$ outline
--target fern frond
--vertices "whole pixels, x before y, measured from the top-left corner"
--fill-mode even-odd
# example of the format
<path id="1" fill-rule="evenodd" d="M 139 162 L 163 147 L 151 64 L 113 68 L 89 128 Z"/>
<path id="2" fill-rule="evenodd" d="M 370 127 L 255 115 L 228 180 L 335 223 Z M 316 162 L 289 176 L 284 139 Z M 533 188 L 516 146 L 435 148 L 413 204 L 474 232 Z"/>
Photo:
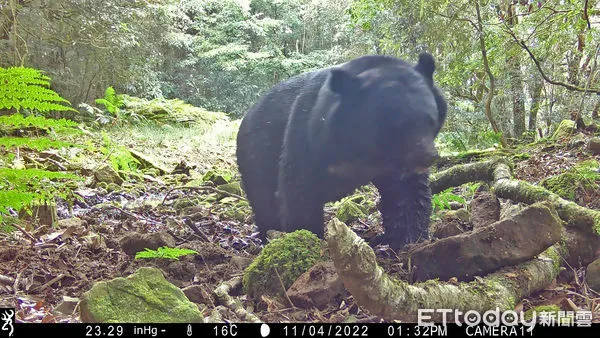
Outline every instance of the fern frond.
<path id="1" fill-rule="evenodd" d="M 0 68 L 0 110 L 5 109 L 15 109 L 19 111 L 22 109 L 28 109 L 37 111 L 42 113 L 52 111 L 77 111 L 69 106 L 70 102 L 62 97 L 54 91 L 50 89 L 50 78 L 44 75 L 37 69 L 21 67 Z"/>
<path id="2" fill-rule="evenodd" d="M 76 147 L 82 147 L 79 145 L 75 144 L 58 140 L 51 140 L 47 138 L 37 138 L 7 137 L 0 137 L 0 145 L 8 149 L 19 147 L 25 147 L 33 150 L 42 151 L 52 148 L 59 148 L 75 146 Z"/>

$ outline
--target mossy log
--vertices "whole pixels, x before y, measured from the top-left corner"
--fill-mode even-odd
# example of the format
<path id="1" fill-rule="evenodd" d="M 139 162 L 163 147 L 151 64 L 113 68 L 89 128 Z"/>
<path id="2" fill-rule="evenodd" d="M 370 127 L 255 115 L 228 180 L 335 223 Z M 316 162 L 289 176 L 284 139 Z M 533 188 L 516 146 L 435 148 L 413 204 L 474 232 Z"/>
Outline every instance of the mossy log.
<path id="1" fill-rule="evenodd" d="M 549 248 L 537 258 L 517 266 L 506 268 L 473 282 L 451 284 L 432 280 L 412 285 L 406 282 L 395 279 L 386 274 L 381 267 L 377 265 L 375 254 L 372 248 L 343 223 L 334 218 L 328 224 L 326 237 L 329 245 L 331 257 L 346 288 L 353 296 L 359 305 L 367 309 L 373 314 L 389 320 L 417 321 L 418 309 L 456 309 L 464 312 L 472 310 L 482 313 L 488 310 L 512 310 L 520 299 L 549 285 L 558 274 L 560 266 L 560 247 L 556 245 Z"/>
<path id="2" fill-rule="evenodd" d="M 600 211 L 593 210 L 580 206 L 574 202 L 563 199 L 558 195 L 542 187 L 536 186 L 524 181 L 513 179 L 508 161 L 501 158 L 488 161 L 456 166 L 432 175 L 430 184 L 434 194 L 450 187 L 458 186 L 465 183 L 477 181 L 485 181 L 491 184 L 497 196 L 519 202 L 530 204 L 546 201 L 555 208 L 562 220 L 569 226 L 573 226 L 583 230 L 595 233 L 596 235 L 600 234 Z"/>
<path id="3" fill-rule="evenodd" d="M 502 158 L 456 166 L 431 176 L 431 189 L 435 193 L 451 187 L 474 181 L 486 181 L 492 186 L 497 196 L 529 204 L 545 201 L 548 206 L 555 209 L 560 218 L 567 226 L 567 234 L 562 241 L 546 249 L 543 253 L 522 264 L 505 268 L 469 283 L 447 283 L 431 280 L 413 285 L 390 277 L 377 264 L 373 249 L 341 222 L 335 218 L 328 224 L 326 238 L 328 242 L 330 253 L 340 277 L 359 305 L 363 306 L 373 314 L 391 320 L 417 321 L 418 309 L 457 309 L 463 311 L 473 310 L 482 313 L 488 310 L 512 310 L 520 299 L 545 288 L 557 277 L 562 263 L 566 260 L 588 259 L 589 251 L 600 244 L 600 237 L 595 235 L 600 234 L 600 212 L 588 209 L 566 200 L 547 190 L 523 181 L 513 179 L 509 161 Z M 586 252 L 578 252 L 580 245 L 569 243 L 576 239 L 586 238 L 586 235 L 591 242 L 583 246 Z"/>

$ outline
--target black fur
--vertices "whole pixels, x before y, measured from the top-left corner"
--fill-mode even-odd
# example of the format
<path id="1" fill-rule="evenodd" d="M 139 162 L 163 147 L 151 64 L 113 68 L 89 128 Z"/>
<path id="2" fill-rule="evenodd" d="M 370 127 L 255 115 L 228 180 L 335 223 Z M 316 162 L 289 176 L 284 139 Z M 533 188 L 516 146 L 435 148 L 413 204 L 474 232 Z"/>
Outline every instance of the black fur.
<path id="1" fill-rule="evenodd" d="M 395 249 L 426 236 L 431 212 L 431 193 L 429 189 L 427 169 L 437 155 L 433 141 L 445 121 L 447 107 L 444 99 L 433 84 L 434 60 L 429 54 L 422 54 L 415 66 L 396 58 L 385 56 L 364 56 L 341 65 L 297 76 L 276 85 L 248 111 L 241 124 L 237 141 L 237 159 L 244 187 L 255 215 L 255 221 L 263 239 L 268 228 L 289 231 L 305 228 L 323 237 L 323 204 L 338 199 L 372 181 L 381 193 L 380 209 L 385 229 L 382 240 Z"/>

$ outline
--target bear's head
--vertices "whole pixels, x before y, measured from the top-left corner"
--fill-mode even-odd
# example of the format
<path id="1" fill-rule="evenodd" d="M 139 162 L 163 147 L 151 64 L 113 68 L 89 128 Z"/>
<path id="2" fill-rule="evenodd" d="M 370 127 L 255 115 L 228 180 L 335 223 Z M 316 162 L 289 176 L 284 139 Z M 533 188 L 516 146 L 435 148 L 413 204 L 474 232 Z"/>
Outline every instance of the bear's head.
<path id="1" fill-rule="evenodd" d="M 336 145 L 330 152 L 338 163 L 350 162 L 388 169 L 392 168 L 408 172 L 422 171 L 429 167 L 438 156 L 434 144 L 434 140 L 445 121 L 447 108 L 445 100 L 433 83 L 434 61 L 430 54 L 421 54 L 418 64 L 414 66 L 396 59 L 381 57 L 380 63 L 375 56 L 371 65 L 356 75 L 342 67 L 331 71 L 319 95 L 328 100 L 317 100 L 317 108 L 321 110 L 331 142 Z M 333 96 L 335 100 L 329 98 Z"/>

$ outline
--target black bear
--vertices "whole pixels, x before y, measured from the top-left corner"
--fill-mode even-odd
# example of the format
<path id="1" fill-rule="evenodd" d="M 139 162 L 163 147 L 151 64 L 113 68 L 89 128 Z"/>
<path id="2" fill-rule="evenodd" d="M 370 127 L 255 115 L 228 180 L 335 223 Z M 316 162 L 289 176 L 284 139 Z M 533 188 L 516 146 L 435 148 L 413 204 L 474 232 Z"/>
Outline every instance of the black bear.
<path id="1" fill-rule="evenodd" d="M 237 138 L 237 159 L 243 186 L 255 215 L 255 222 L 264 240 L 266 230 L 275 229 L 289 232 L 303 228 L 311 231 L 322 237 L 324 228 L 323 207 L 326 202 L 339 199 L 371 181 L 378 189 L 381 196 L 379 208 L 382 214 L 385 233 L 376 242 L 388 243 L 394 250 L 427 236 L 431 212 L 431 194 L 428 184 L 428 168 L 438 155 L 433 142 L 446 118 L 447 104 L 433 83 L 434 61 L 431 55 L 422 53 L 416 65 L 388 56 L 363 56 L 340 65 L 300 75 L 277 84 L 248 111 L 241 124 Z"/>

